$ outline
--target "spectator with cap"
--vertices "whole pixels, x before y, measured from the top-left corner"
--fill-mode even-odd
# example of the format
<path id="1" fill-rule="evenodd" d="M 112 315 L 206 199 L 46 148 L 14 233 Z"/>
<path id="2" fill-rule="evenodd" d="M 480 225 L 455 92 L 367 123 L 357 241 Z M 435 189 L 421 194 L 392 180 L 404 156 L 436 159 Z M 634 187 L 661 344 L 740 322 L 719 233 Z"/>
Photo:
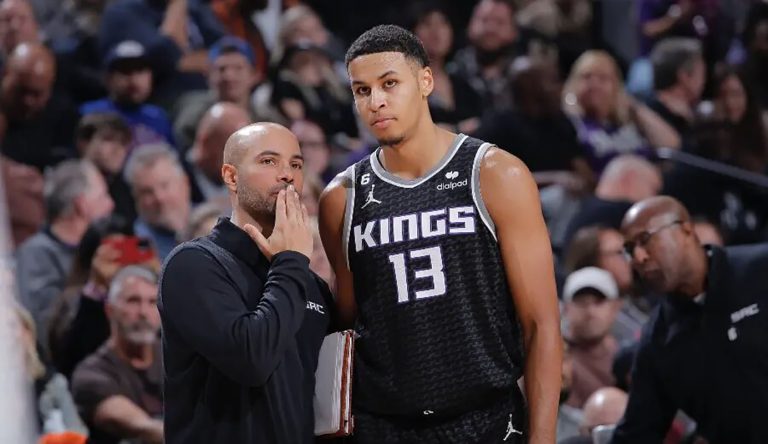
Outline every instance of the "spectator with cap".
<path id="1" fill-rule="evenodd" d="M 92 163 L 86 160 L 70 160 L 59 165 L 47 175 L 45 186 L 45 200 L 47 209 L 48 221 L 46 226 L 20 246 L 16 253 L 16 269 L 20 300 L 25 307 L 32 315 L 40 335 L 41 344 L 47 345 L 47 334 L 52 302 L 64 288 L 73 260 L 76 248 L 91 222 L 99 218 L 108 216 L 113 208 L 113 202 L 109 196 L 104 180 Z"/>
<path id="2" fill-rule="evenodd" d="M 104 61 L 108 97 L 83 104 L 80 109 L 82 115 L 87 115 L 92 113 L 113 112 L 119 113 L 130 125 L 132 132 L 131 150 L 139 145 L 160 142 L 174 145 L 171 124 L 164 110 L 147 102 L 152 92 L 153 84 L 153 74 L 148 53 L 143 45 L 137 41 L 129 40 L 119 43 L 110 50 Z"/>
<path id="3" fill-rule="evenodd" d="M 103 13 L 99 38 L 100 53 L 105 55 L 117 44 L 126 40 L 136 40 L 144 46 L 151 61 L 157 78 L 157 83 L 153 101 L 169 108 L 179 95 L 191 90 L 205 88 L 205 75 L 208 70 L 208 58 L 206 49 L 226 34 L 225 30 L 213 14 L 207 1 L 201 0 L 114 0 L 108 5 Z"/>
<path id="4" fill-rule="evenodd" d="M 269 2 L 265 0 L 211 0 L 210 5 L 211 9 L 228 33 L 245 41 L 256 56 L 254 61 L 255 69 L 258 75 L 265 77 L 269 68 L 268 57 L 268 51 L 265 40 L 253 17 L 259 11 L 267 8 Z"/>
<path id="5" fill-rule="evenodd" d="M 573 376 L 570 395 L 566 403 L 574 407 L 581 408 L 586 400 L 593 392 L 601 387 L 613 385 L 612 363 L 619 345 L 610 333 L 620 304 L 618 289 L 611 275 L 607 271 L 594 267 L 587 267 L 571 273 L 566 279 L 563 291 L 564 316 L 566 336 L 573 359 Z"/>
<path id="6" fill-rule="evenodd" d="M 174 132 L 180 149 L 183 153 L 193 144 L 198 126 L 204 114 L 217 102 L 229 102 L 248 110 L 253 121 L 271 121 L 275 120 L 268 110 L 255 107 L 251 99 L 254 87 L 262 81 L 263 77 L 255 70 L 256 58 L 250 46 L 244 41 L 235 37 L 228 36 L 219 40 L 208 51 L 210 67 L 208 74 L 208 89 L 190 92 L 179 98 L 174 107 L 173 120 Z"/>

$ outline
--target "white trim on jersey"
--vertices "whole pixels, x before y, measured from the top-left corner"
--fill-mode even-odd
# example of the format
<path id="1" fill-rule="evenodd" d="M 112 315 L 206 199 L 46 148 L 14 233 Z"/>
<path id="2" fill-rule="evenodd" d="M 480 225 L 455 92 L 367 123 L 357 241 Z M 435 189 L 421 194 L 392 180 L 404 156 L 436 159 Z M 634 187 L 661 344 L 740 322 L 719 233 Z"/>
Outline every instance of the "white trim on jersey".
<path id="1" fill-rule="evenodd" d="M 495 241 L 498 242 L 497 234 L 495 229 L 495 225 L 482 198 L 480 183 L 480 169 L 482 160 L 487 150 L 493 146 L 495 146 L 489 143 L 483 143 L 476 152 L 472 167 L 471 184 L 472 198 L 477 209 L 481 219 L 492 235 Z"/>
<path id="2" fill-rule="evenodd" d="M 342 250 L 348 270 L 351 270 L 348 251 L 349 245 L 349 240 L 354 211 L 356 179 L 355 174 L 355 164 L 351 164 L 345 171 L 344 174 L 350 181 L 346 191 L 346 205 L 343 222 L 342 245 Z"/>
<path id="3" fill-rule="evenodd" d="M 445 168 L 449 164 L 461 147 L 468 136 L 463 134 L 458 134 L 450 149 L 448 155 L 443 158 L 434 169 L 421 178 L 413 180 L 402 179 L 395 176 L 385 170 L 380 164 L 378 158 L 378 154 L 381 150 L 380 147 L 370 155 L 370 164 L 373 172 L 380 179 L 392 185 L 403 188 L 411 189 L 423 184 Z"/>

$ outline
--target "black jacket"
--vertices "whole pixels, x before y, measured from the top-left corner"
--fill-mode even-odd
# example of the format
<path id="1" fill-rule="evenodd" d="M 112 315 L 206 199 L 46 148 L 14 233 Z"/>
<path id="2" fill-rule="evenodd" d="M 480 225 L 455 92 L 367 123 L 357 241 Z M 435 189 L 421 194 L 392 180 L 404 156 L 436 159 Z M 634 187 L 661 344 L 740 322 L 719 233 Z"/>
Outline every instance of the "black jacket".
<path id="1" fill-rule="evenodd" d="M 313 443 L 314 416 L 312 404 L 319 349 L 330 324 L 332 296 L 324 282 L 308 270 L 308 257 L 290 250 L 274 256 L 270 264 L 246 233 L 223 217 L 208 237 L 183 244 L 175 249 L 167 260 L 161 277 L 159 305 L 162 322 L 164 366 L 165 436 L 167 444 L 210 443 Z M 232 253 L 227 261 L 226 254 L 214 254 L 202 244 L 209 241 Z"/>
<path id="2" fill-rule="evenodd" d="M 705 297 L 703 304 L 675 295 L 668 295 L 654 313 L 644 332 L 634 366 L 628 408 L 613 437 L 613 444 L 633 443 L 644 444 L 661 443 L 678 409 L 682 410 L 697 422 L 699 433 L 712 444 L 725 443 L 755 444 L 768 442 L 768 306 L 768 244 L 725 248 L 708 247 L 709 267 Z"/>

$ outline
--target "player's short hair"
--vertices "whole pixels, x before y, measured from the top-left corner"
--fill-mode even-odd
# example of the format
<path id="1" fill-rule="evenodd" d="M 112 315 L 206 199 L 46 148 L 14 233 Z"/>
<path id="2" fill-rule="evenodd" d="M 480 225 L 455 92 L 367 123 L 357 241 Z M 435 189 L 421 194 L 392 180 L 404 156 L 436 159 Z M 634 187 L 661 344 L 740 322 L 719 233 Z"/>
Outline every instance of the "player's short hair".
<path id="1" fill-rule="evenodd" d="M 411 32 L 399 26 L 393 25 L 380 25 L 372 28 L 365 32 L 356 39 L 349 48 L 346 54 L 345 61 L 346 65 L 358 57 L 365 55 L 386 52 L 398 52 L 404 54 L 405 57 L 418 63 L 421 68 L 429 66 L 429 61 L 428 56 L 424 47 L 420 40 Z"/>

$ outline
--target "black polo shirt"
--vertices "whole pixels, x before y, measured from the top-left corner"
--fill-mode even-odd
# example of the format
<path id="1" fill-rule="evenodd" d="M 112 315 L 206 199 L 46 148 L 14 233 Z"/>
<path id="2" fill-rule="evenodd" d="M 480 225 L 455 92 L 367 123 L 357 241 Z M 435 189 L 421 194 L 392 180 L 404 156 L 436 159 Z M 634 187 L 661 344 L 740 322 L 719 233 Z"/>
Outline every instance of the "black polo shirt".
<path id="1" fill-rule="evenodd" d="M 661 443 L 677 410 L 681 409 L 698 423 L 698 432 L 711 443 L 768 444 L 768 244 L 725 248 L 708 247 L 709 263 L 706 292 L 701 303 L 681 296 L 669 295 L 658 307 L 645 329 L 634 365 L 628 408 L 613 437 L 613 443 Z"/>
<path id="2" fill-rule="evenodd" d="M 223 217 L 207 238 L 235 256 L 227 271 L 224 266 L 227 262 L 215 257 L 196 240 L 177 247 L 166 262 L 161 279 L 159 305 L 162 322 L 164 367 L 165 436 L 167 444 L 210 443 L 311 443 L 314 438 L 313 394 L 319 349 L 329 328 L 332 297 L 326 284 L 309 270 L 307 257 L 297 252 L 287 251 L 275 255 L 270 264 L 246 233 Z M 240 283 L 233 276 L 245 277 Z"/>

